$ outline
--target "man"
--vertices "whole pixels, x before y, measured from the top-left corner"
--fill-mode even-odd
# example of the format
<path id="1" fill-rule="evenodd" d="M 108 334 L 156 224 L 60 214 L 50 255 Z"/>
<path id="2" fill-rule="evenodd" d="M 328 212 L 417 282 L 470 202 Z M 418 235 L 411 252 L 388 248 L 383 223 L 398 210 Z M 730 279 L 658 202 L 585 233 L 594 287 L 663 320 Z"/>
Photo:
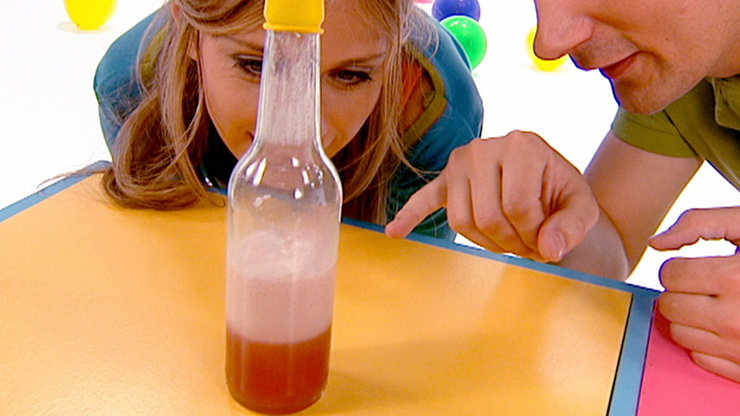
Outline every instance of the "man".
<path id="1" fill-rule="evenodd" d="M 474 142 L 454 153 L 447 165 L 468 165 L 467 176 L 444 174 L 418 192 L 387 228 L 388 235 L 402 236 L 433 208 L 446 205 L 452 228 L 492 251 L 510 252 L 620 279 L 633 269 L 649 244 L 657 250 L 674 250 L 702 239 L 725 239 L 740 247 L 740 206 L 687 211 L 668 231 L 651 238 L 670 207 L 705 159 L 736 187 L 740 189 L 740 3 L 736 0 L 535 0 L 539 27 L 534 46 L 538 57 L 553 60 L 567 53 L 582 70 L 597 69 L 608 78 L 620 107 L 612 127 L 583 175 L 593 193 L 594 201 L 575 168 L 532 133 L 514 132 L 505 137 Z M 670 321 L 673 340 L 690 351 L 693 360 L 705 369 L 740 383 L 740 253 L 733 256 L 671 259 L 661 268 L 660 279 L 666 290 L 661 296 L 658 309 Z"/>

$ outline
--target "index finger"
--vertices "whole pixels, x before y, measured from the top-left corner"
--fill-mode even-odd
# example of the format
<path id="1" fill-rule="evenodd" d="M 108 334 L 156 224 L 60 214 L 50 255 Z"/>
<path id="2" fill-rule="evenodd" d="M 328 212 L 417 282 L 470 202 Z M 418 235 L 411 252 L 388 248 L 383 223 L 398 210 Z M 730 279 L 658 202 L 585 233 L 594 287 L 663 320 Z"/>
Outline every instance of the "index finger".
<path id="1" fill-rule="evenodd" d="M 740 241 L 740 228 L 737 224 L 740 217 L 740 207 L 723 207 L 725 208 L 697 209 L 686 210 L 673 225 L 663 232 L 649 239 L 649 245 L 657 250 L 672 250 L 696 243 L 699 239 L 708 240 L 716 240 L 725 239 L 737 245 Z"/>
<path id="2" fill-rule="evenodd" d="M 405 237 L 429 215 L 443 207 L 446 199 L 446 185 L 442 173 L 436 178 L 420 189 L 410 197 L 406 204 L 399 210 L 394 219 L 385 226 L 385 234 L 390 237 L 401 238 Z"/>

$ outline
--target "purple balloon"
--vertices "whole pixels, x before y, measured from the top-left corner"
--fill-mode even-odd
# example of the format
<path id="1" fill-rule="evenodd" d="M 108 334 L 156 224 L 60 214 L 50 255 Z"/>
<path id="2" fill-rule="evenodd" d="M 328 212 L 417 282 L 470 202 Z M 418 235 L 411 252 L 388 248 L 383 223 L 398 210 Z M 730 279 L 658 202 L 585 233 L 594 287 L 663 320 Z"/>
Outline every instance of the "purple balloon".
<path id="1" fill-rule="evenodd" d="M 440 21 L 450 16 L 457 15 L 462 15 L 467 16 L 477 21 L 480 19 L 480 5 L 478 0 L 435 0 L 432 9 L 432 13 L 433 17 Z"/>

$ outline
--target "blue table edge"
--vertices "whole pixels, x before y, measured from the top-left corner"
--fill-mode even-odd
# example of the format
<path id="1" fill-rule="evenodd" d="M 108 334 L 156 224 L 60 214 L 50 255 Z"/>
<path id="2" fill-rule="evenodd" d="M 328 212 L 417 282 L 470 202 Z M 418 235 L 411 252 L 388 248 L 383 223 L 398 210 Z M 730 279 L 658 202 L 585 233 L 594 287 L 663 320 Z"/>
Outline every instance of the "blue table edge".
<path id="1" fill-rule="evenodd" d="M 626 283 L 557 266 L 510 255 L 494 253 L 480 248 L 463 245 L 450 241 L 419 234 L 411 234 L 407 239 L 422 243 L 469 254 L 558 276 L 631 293 L 632 298 L 611 396 L 607 416 L 635 415 L 638 408 L 640 392 L 655 302 L 661 292 L 655 290 Z M 108 166 L 109 162 L 99 161 L 84 169 L 83 173 L 68 176 L 0 210 L 0 223 L 42 201 L 74 185 L 96 172 Z M 345 224 L 383 233 L 383 226 L 345 217 L 341 220 Z M 212 189 L 212 191 L 225 195 L 225 189 Z"/>
<path id="2" fill-rule="evenodd" d="M 0 209 L 0 222 L 4 221 L 17 214 L 46 199 L 72 186 L 86 178 L 110 165 L 110 162 L 104 161 L 98 161 L 81 170 L 80 173 L 72 174 L 65 176 L 61 179 L 25 197 L 18 201 Z"/>

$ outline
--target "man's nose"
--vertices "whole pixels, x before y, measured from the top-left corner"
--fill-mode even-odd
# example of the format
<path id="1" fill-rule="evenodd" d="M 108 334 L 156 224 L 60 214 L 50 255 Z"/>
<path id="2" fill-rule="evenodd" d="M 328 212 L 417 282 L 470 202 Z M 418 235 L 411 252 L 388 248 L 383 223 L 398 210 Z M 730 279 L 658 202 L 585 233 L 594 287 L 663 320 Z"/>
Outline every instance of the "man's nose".
<path id="1" fill-rule="evenodd" d="M 593 29 L 591 19 L 584 13 L 580 11 L 577 4 L 585 2 L 554 0 L 535 0 L 538 22 L 534 45 L 534 52 L 540 59 L 551 60 L 556 59 L 571 52 L 576 47 L 590 37 Z"/>

